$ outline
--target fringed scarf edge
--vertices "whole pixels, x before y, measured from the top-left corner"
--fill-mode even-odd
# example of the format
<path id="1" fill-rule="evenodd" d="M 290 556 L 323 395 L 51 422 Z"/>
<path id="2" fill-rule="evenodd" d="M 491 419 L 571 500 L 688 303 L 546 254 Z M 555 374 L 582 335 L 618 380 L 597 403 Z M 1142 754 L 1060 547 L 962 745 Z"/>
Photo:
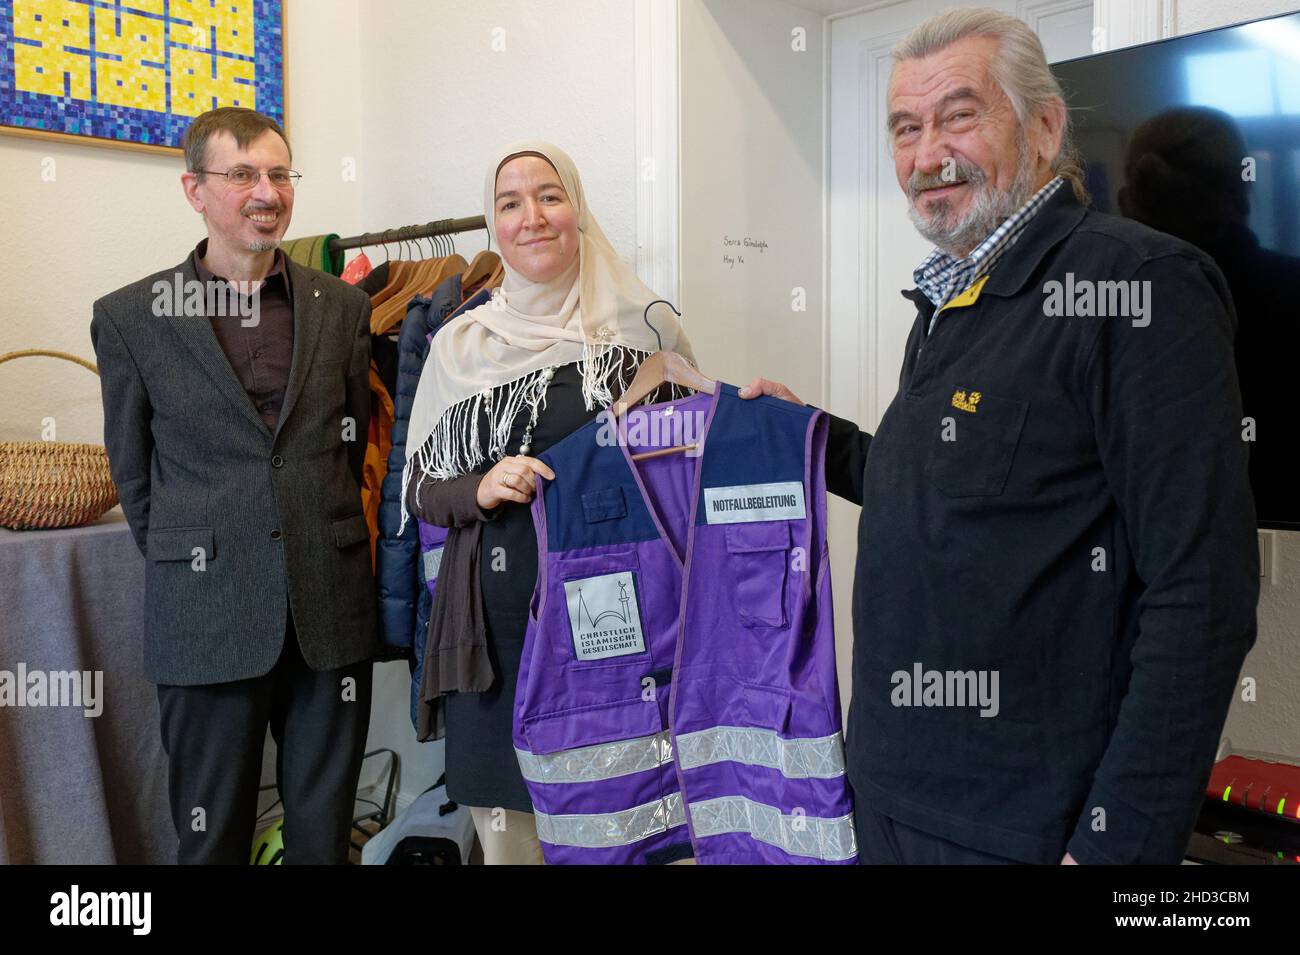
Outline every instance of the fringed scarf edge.
<path id="1" fill-rule="evenodd" d="M 506 455 L 511 428 L 521 411 L 544 411 L 549 380 L 544 373 L 553 366 L 545 366 L 509 381 L 467 397 L 447 408 L 439 418 L 425 442 L 404 464 L 401 486 L 399 538 L 404 532 L 410 518 L 407 505 L 409 483 L 418 468 L 420 487 L 425 479 L 448 480 L 470 472 L 487 460 L 498 460 Z M 608 408 L 618 394 L 625 392 L 640 362 L 653 353 L 614 343 L 584 343 L 582 356 L 577 363 L 582 375 L 582 390 L 585 409 Z M 480 438 L 478 417 L 485 411 L 490 431 L 486 450 Z M 616 379 L 618 386 L 617 394 L 611 386 Z"/>

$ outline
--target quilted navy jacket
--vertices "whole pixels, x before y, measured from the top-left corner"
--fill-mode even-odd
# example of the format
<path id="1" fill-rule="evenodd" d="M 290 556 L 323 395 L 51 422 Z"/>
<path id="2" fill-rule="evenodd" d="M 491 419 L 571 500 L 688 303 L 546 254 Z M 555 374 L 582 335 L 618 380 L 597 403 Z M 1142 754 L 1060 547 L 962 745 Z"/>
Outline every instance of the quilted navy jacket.
<path id="1" fill-rule="evenodd" d="M 382 484 L 376 562 L 376 580 L 379 598 L 379 632 L 385 647 L 415 649 L 417 654 L 423 653 L 423 642 L 414 639 L 416 633 L 424 633 L 432 600 L 421 573 L 418 530 L 413 520 L 399 537 L 401 478 L 406 459 L 406 439 L 410 415 L 421 372 L 430 348 L 431 337 L 445 318 L 461 304 L 460 277 L 458 273 L 448 278 L 429 296 L 416 296 L 411 301 L 401 326 L 398 369 L 388 470 Z"/>

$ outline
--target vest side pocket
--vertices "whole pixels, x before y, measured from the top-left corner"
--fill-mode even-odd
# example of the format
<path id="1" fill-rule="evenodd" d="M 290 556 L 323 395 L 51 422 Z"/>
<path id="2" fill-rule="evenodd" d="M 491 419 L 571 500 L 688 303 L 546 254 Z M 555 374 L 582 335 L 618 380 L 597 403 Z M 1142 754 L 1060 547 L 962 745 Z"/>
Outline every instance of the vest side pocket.
<path id="1" fill-rule="evenodd" d="M 730 524 L 725 527 L 725 538 L 736 611 L 743 626 L 752 629 L 782 628 L 787 625 L 786 595 L 791 545 L 791 534 L 789 521 Z"/>
<path id="2" fill-rule="evenodd" d="M 610 742 L 639 739 L 660 733 L 665 729 L 658 705 L 654 701 L 647 702 L 638 695 L 633 698 L 570 708 L 526 717 L 523 721 L 523 734 L 534 754 L 552 754 Z"/>
<path id="3" fill-rule="evenodd" d="M 629 545 L 611 548 L 601 552 L 579 556 L 561 556 L 554 559 L 556 578 L 560 581 L 565 581 L 622 571 L 639 569 L 639 556 L 635 547 Z"/>
<path id="4" fill-rule="evenodd" d="M 744 711 L 748 726 L 774 730 L 779 734 L 785 734 L 788 730 L 792 703 L 790 692 L 785 689 L 749 683 L 741 683 Z"/>

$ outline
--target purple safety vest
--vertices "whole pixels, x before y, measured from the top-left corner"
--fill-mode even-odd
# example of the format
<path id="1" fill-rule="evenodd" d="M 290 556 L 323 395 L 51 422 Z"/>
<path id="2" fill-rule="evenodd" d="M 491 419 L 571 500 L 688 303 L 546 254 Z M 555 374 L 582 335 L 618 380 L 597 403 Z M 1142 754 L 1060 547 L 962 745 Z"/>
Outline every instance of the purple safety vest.
<path id="1" fill-rule="evenodd" d="M 827 421 L 823 412 L 767 397 L 744 402 L 733 387 L 719 382 L 715 393 L 631 410 L 620 441 L 608 415 L 601 416 L 541 454 L 557 478 L 542 484 L 532 506 L 539 544 L 539 567 L 515 699 L 513 742 L 532 800 L 545 859 L 550 863 L 662 863 L 693 857 L 702 864 L 856 863 L 851 790 L 845 775 L 827 545 L 824 467 Z M 630 454 L 691 443 L 700 449 L 633 462 Z"/>
<path id="2" fill-rule="evenodd" d="M 436 526 L 417 519 L 420 549 L 420 572 L 431 597 L 435 595 L 437 578 L 441 563 L 444 546 L 449 535 L 449 529 Z"/>

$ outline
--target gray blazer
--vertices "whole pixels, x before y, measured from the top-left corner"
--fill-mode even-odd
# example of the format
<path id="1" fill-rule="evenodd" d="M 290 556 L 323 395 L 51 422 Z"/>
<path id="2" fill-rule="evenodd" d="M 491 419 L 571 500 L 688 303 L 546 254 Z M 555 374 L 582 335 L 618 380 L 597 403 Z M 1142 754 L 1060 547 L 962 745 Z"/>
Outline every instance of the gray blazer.
<path id="1" fill-rule="evenodd" d="M 155 281 L 197 280 L 189 258 L 184 263 L 127 286 L 94 302 L 91 334 L 100 369 L 105 416 L 104 434 L 113 476 L 132 535 L 146 559 L 144 669 L 147 679 L 159 684 L 190 685 L 227 682 L 264 675 L 277 663 L 286 635 L 287 600 L 306 662 L 315 670 L 334 669 L 377 654 L 376 601 L 360 486 L 369 418 L 369 298 L 335 277 L 287 261 L 293 298 L 294 338 L 290 377 L 276 433 L 269 430 L 246 395 L 205 317 L 155 317 Z"/>

